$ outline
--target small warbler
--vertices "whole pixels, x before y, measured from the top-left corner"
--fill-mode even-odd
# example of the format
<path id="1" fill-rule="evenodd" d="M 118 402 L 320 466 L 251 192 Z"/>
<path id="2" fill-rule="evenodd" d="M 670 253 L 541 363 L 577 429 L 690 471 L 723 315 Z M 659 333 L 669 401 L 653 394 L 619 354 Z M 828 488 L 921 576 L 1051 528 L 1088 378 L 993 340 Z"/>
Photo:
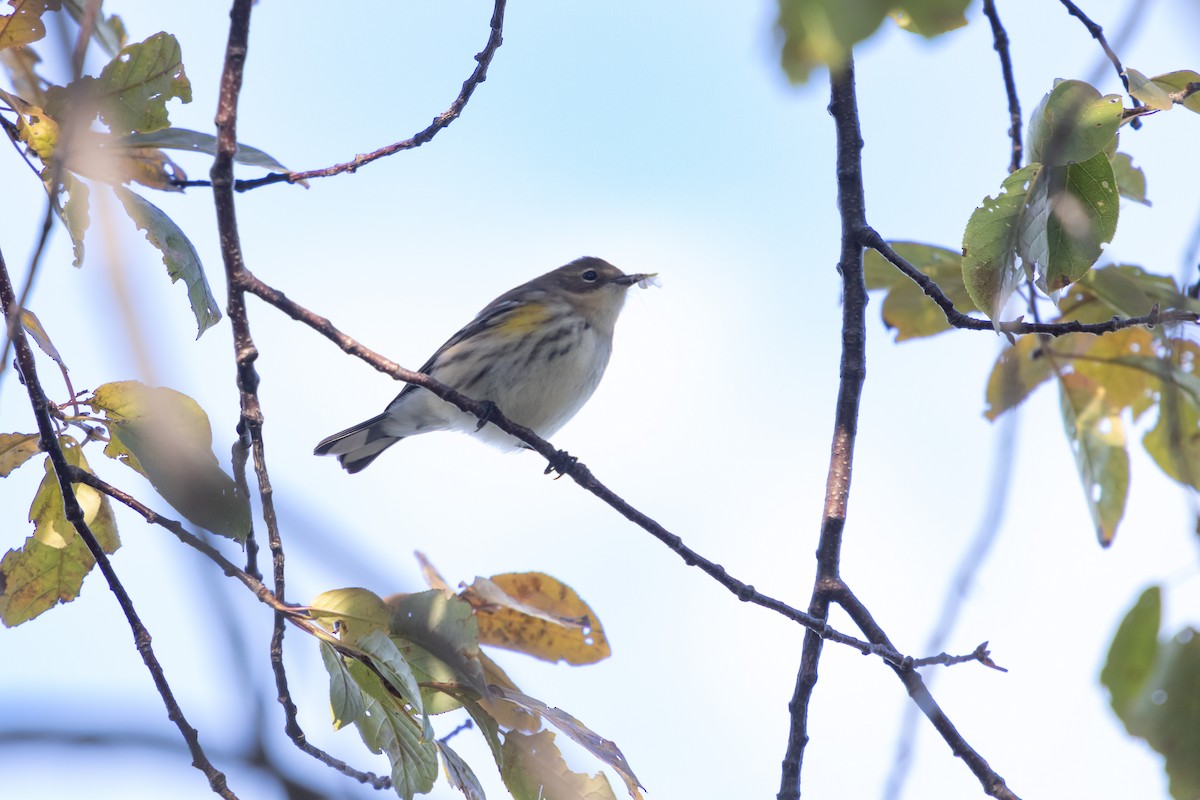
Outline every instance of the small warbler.
<path id="1" fill-rule="evenodd" d="M 593 394 L 609 361 L 615 324 L 630 285 L 651 282 L 655 275 L 627 274 L 599 258 L 583 257 L 515 288 L 495 299 L 433 354 L 419 371 L 476 400 L 493 403 L 508 419 L 548 438 L 570 420 Z M 370 464 L 383 450 L 406 436 L 441 430 L 471 432 L 508 450 L 524 446 L 519 440 L 444 401 L 424 389 L 410 384 L 390 403 L 382 414 L 322 440 L 315 448 L 315 455 L 336 455 L 347 472 L 356 473 Z"/>

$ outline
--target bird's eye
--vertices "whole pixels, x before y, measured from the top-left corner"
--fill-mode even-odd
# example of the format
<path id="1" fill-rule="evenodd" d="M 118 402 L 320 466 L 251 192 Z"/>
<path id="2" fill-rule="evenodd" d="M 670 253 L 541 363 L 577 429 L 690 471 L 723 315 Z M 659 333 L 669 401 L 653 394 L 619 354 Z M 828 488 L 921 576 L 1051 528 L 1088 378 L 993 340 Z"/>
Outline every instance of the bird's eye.
<path id="1" fill-rule="evenodd" d="M 589 269 L 580 275 L 584 281 L 590 283 L 594 282 L 599 278 L 598 274 L 596 270 Z"/>

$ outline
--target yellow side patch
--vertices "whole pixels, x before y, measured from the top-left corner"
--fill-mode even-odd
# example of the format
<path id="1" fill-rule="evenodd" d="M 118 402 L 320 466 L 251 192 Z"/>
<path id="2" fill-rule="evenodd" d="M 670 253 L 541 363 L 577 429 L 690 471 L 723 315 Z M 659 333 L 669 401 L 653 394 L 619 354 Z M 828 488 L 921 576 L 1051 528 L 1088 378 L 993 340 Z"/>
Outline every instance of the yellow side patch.
<path id="1" fill-rule="evenodd" d="M 494 328 L 494 332 L 517 336 L 521 336 L 529 334 L 544 324 L 551 316 L 548 307 L 541 303 L 528 303 L 509 312 L 504 317 Z"/>

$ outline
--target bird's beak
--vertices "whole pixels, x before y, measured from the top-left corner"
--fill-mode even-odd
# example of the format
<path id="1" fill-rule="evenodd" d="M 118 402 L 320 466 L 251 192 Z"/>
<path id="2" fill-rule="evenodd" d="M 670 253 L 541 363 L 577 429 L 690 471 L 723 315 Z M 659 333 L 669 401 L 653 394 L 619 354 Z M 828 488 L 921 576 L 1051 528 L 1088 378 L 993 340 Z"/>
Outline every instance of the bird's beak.
<path id="1" fill-rule="evenodd" d="M 615 279 L 614 282 L 623 286 L 630 286 L 656 277 L 658 273 L 651 273 L 647 274 L 639 273 L 640 274 L 623 275 Z"/>

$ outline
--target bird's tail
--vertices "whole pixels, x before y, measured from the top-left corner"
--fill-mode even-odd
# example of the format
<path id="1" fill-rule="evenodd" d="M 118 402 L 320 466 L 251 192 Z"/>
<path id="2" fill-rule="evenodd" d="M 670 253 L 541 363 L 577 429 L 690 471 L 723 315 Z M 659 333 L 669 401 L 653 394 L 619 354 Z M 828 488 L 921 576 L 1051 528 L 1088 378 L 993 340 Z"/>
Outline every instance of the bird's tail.
<path id="1" fill-rule="evenodd" d="M 386 448 L 403 438 L 391 435 L 384 430 L 383 423 L 388 415 L 382 414 L 352 427 L 330 436 L 321 441 L 314 449 L 315 456 L 336 455 L 343 468 L 350 473 L 356 473 L 368 466 Z"/>

